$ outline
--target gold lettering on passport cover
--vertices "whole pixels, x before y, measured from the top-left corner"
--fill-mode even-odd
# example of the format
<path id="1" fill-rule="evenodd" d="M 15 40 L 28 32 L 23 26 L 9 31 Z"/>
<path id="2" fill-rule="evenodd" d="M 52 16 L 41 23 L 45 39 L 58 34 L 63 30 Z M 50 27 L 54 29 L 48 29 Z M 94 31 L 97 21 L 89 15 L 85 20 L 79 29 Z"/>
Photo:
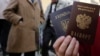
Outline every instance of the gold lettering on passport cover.
<path id="1" fill-rule="evenodd" d="M 94 13 L 95 9 L 95 8 L 83 5 L 77 5 L 78 10 L 90 12 Z"/>
<path id="2" fill-rule="evenodd" d="M 71 31 L 71 35 L 74 36 L 78 37 L 82 39 L 90 40 L 91 35 L 78 32 Z"/>
<path id="3" fill-rule="evenodd" d="M 68 27 L 68 23 L 70 18 L 70 14 L 71 12 L 72 6 L 67 6 L 69 7 L 66 7 L 60 10 L 58 10 L 55 12 L 50 14 L 50 18 L 52 22 L 55 32 L 57 37 L 59 37 L 63 35 L 66 35 L 67 27 Z"/>
<path id="4" fill-rule="evenodd" d="M 65 16 L 70 14 L 70 11 L 66 12 L 64 12 L 55 16 L 56 19 L 59 19 Z"/>

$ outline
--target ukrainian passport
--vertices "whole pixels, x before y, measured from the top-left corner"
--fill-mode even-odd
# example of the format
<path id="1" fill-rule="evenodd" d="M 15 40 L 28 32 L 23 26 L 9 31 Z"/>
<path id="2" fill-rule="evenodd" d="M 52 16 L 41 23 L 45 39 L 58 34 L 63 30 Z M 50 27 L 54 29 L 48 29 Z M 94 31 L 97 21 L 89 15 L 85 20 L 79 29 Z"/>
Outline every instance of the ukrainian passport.
<path id="1" fill-rule="evenodd" d="M 67 35 L 72 35 L 70 36 L 76 37 L 77 41 L 78 39 L 80 43 L 85 44 L 93 44 L 95 38 L 98 21 L 99 13 L 99 5 L 88 4 L 86 3 L 78 2 L 74 2 L 74 4 L 73 4 L 71 13 L 69 22 L 67 30 Z"/>
<path id="2" fill-rule="evenodd" d="M 71 10 L 72 6 L 68 6 L 68 7 L 62 9 L 50 14 L 50 18 L 53 25 L 53 27 L 55 31 L 57 37 L 64 35 L 66 35 L 66 32 L 68 24 L 70 17 Z"/>

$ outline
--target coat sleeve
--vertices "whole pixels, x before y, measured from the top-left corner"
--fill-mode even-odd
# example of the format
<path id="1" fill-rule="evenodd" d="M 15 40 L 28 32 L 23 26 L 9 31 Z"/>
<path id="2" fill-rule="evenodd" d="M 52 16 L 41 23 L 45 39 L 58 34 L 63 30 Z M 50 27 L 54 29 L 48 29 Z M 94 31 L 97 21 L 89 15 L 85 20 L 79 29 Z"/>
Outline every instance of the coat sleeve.
<path id="1" fill-rule="evenodd" d="M 15 25 L 23 18 L 17 14 L 18 8 L 18 1 L 16 0 L 11 0 L 11 2 L 6 9 L 5 9 L 3 14 L 6 19 L 7 20 L 13 24 L 15 24 Z"/>
<path id="2" fill-rule="evenodd" d="M 40 22 L 41 24 L 44 23 L 45 19 L 44 18 L 43 10 L 41 10 L 40 14 L 41 12 L 40 17 L 41 17 L 40 21 L 41 20 Z"/>

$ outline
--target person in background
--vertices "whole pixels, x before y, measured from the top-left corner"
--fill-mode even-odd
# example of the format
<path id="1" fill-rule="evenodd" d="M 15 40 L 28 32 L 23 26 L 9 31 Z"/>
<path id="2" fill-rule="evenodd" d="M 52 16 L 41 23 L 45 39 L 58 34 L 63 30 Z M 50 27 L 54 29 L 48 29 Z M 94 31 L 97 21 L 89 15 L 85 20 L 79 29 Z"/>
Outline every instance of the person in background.
<path id="1" fill-rule="evenodd" d="M 52 46 L 55 40 L 56 40 L 56 36 L 55 31 L 53 27 L 52 23 L 50 19 L 50 14 L 53 13 L 58 10 L 65 8 L 65 7 L 69 6 L 67 2 L 65 1 L 67 0 L 51 0 L 50 6 L 49 4 L 46 10 L 44 16 L 45 14 L 44 18 L 45 16 L 45 20 L 43 32 L 43 39 L 42 52 L 42 56 L 50 56 L 48 54 L 48 50 L 51 48 L 52 49 L 53 49 Z M 51 45 L 49 45 L 49 44 L 51 40 Z M 49 48 L 49 47 L 50 47 L 50 48 Z"/>
<path id="2" fill-rule="evenodd" d="M 0 53 L 1 51 L 1 43 L 0 45 Z"/>
<path id="3" fill-rule="evenodd" d="M 4 15 L 3 17 L 3 12 L 6 8 L 10 2 L 10 0 L 0 0 L 0 45 L 2 46 L 0 46 L 2 53 L 3 51 L 3 56 L 6 56 L 7 52 L 6 54 L 6 46 L 9 32 L 11 25 L 11 23 L 5 20 Z"/>
<path id="4" fill-rule="evenodd" d="M 9 56 L 21 56 L 21 53 L 24 53 L 24 56 L 35 56 L 35 52 L 37 49 L 37 44 L 36 42 L 38 38 L 39 33 L 38 29 L 39 25 L 43 23 L 44 19 L 43 20 L 42 14 L 40 8 L 40 7 L 37 0 L 11 0 L 11 2 L 4 11 L 4 15 L 7 21 L 10 21 L 8 22 L 12 23 L 8 38 L 7 46 L 7 50 L 6 51 L 8 52 Z"/>

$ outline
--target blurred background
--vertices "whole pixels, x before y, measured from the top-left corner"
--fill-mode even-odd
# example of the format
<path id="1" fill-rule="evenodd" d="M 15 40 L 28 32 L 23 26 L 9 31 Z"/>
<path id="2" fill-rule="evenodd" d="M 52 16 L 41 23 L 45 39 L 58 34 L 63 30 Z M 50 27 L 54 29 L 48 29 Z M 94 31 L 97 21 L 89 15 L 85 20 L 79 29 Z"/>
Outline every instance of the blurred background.
<path id="1" fill-rule="evenodd" d="M 51 0 L 40 0 L 42 5 L 43 12 L 44 14 L 46 10 L 48 5 L 51 3 Z M 100 0 L 79 0 L 80 2 L 84 2 L 89 3 L 100 5 Z M 49 51 L 49 55 L 51 56 L 55 56 L 55 54 L 53 52 Z M 40 55 L 41 51 L 37 51 L 36 54 L 36 56 L 41 56 L 41 53 Z M 0 56 L 2 56 L 1 44 L 0 47 Z M 66 0 L 66 2 L 69 1 L 73 1 L 71 0 Z M 24 56 L 24 54 L 21 55 Z M 100 15 L 100 10 L 99 13 Z"/>

